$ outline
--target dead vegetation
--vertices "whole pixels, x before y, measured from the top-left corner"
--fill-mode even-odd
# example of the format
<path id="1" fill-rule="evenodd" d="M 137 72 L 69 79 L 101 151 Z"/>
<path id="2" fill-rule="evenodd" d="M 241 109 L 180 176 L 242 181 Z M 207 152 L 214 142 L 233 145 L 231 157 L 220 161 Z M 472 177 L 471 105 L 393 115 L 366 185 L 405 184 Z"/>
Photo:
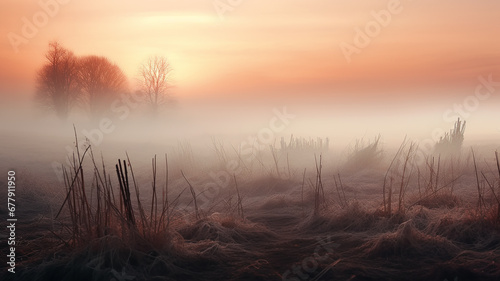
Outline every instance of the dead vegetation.
<path id="1" fill-rule="evenodd" d="M 449 155 L 458 153 L 461 150 L 464 139 L 464 135 L 465 131 L 466 121 L 461 121 L 459 117 L 453 127 L 450 131 L 440 138 L 440 140 L 436 143 L 435 148 L 435 152 L 438 154 Z"/>
<path id="2" fill-rule="evenodd" d="M 200 183 L 180 170 L 181 178 L 172 183 L 172 167 L 166 155 L 164 168 L 158 169 L 157 157 L 152 157 L 150 187 L 142 186 L 128 156 L 116 162 L 113 170 L 108 170 L 103 158 L 98 162 L 90 145 L 80 152 L 77 139 L 71 168 L 64 171 L 66 196 L 54 217 L 59 225 L 52 233 L 59 245 L 53 249 L 60 254 L 41 264 L 27 266 L 20 275 L 21 279 L 40 280 L 109 280 L 121 274 L 142 280 L 157 278 L 214 280 L 227 275 L 229 280 L 252 279 L 266 276 L 266 280 L 279 280 L 282 272 L 293 265 L 277 253 L 293 253 L 298 262 L 314 253 L 315 243 L 310 245 L 310 253 L 294 247 L 300 240 L 322 235 L 334 235 L 339 248 L 325 261 L 316 261 L 323 278 L 345 277 L 354 280 L 374 279 L 389 280 L 410 269 L 404 265 L 409 262 L 427 269 L 429 281 L 436 277 L 475 276 L 481 280 L 493 280 L 500 275 L 500 267 L 487 261 L 487 257 L 500 263 L 500 200 L 500 166 L 497 152 L 492 165 L 481 165 L 472 150 L 472 174 L 475 184 L 469 187 L 475 195 L 473 199 L 460 197 L 455 185 L 464 173 L 460 163 L 445 156 L 428 157 L 422 166 L 415 162 L 416 143 L 405 140 L 395 153 L 381 179 L 377 196 L 380 208 L 372 208 L 364 201 L 356 198 L 356 184 L 349 178 L 331 169 L 322 154 L 314 156 L 314 169 L 308 174 L 305 168 L 300 179 L 283 179 L 279 177 L 283 170 L 276 151 L 270 150 L 269 176 L 250 180 L 232 173 L 227 184 L 209 204 L 201 204 L 200 197 L 205 191 Z M 379 155 L 378 139 L 370 145 L 370 158 Z M 219 149 L 219 163 L 229 162 L 222 146 L 216 145 Z M 290 248 L 275 248 L 282 239 Z M 400 271 L 388 272 L 384 266 L 388 266 Z M 474 266 L 482 266 L 482 272 L 474 271 Z M 459 267 L 466 268 L 466 273 L 456 271 Z M 370 263 L 379 264 L 379 269 L 373 268 Z M 450 271 L 438 270 L 437 264 Z"/>
<path id="3" fill-rule="evenodd" d="M 356 140 L 356 142 L 347 156 L 347 160 L 343 168 L 348 172 L 358 171 L 367 168 L 372 167 L 381 161 L 383 156 L 383 152 L 381 148 L 380 140 L 380 136 L 378 136 L 372 141 L 365 142 L 362 138 L 361 140 Z"/>

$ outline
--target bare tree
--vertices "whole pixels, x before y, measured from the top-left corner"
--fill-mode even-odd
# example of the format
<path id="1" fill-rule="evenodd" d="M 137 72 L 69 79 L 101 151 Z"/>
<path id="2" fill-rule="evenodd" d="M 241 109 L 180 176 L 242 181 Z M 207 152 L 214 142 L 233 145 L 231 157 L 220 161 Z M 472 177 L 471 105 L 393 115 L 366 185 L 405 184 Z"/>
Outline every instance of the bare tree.
<path id="1" fill-rule="evenodd" d="M 150 107 L 151 112 L 155 116 L 158 114 L 160 107 L 172 101 L 171 97 L 168 91 L 171 86 L 170 81 L 170 75 L 172 71 L 171 66 L 165 57 L 159 56 L 155 56 L 148 59 L 140 68 L 140 82 L 141 92 L 146 96 L 146 101 Z"/>
<path id="2" fill-rule="evenodd" d="M 110 62 L 107 58 L 100 56 L 87 56 L 79 59 L 78 70 L 78 79 L 81 91 L 86 100 L 85 100 L 88 105 L 88 108 L 93 117 L 100 117 L 107 111 L 108 111 L 112 102 L 119 97 L 119 94 L 125 92 L 127 87 L 127 79 L 123 72 L 117 65 Z"/>
<path id="3" fill-rule="evenodd" d="M 49 43 L 49 49 L 46 54 L 46 64 L 42 66 L 38 73 L 36 81 L 36 97 L 39 102 L 50 109 L 54 110 L 57 116 L 62 119 L 66 119 L 72 106 L 78 95 L 77 70 L 77 59 L 73 53 L 61 46 L 58 42 L 54 41 Z"/>

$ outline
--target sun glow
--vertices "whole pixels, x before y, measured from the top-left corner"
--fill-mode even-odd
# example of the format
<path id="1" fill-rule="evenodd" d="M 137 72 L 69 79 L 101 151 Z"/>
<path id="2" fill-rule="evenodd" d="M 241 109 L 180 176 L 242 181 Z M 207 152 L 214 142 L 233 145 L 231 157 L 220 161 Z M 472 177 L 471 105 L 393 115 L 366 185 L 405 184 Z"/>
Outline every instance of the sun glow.
<path id="1" fill-rule="evenodd" d="M 186 25 L 195 24 L 211 24 L 216 23 L 217 19 L 216 17 L 205 14 L 198 13 L 198 14 L 193 13 L 191 14 L 179 14 L 165 13 L 159 12 L 157 13 L 145 13 L 139 14 L 135 16 L 130 20 L 135 24 L 141 25 L 145 27 L 148 26 L 161 26 L 167 24 L 188 24 Z"/>

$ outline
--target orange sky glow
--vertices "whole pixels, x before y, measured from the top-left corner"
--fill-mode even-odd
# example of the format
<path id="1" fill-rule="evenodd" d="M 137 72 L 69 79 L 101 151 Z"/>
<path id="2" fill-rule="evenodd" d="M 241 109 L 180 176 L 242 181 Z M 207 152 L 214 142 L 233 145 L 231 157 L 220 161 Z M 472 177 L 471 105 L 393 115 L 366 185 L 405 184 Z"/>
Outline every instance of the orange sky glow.
<path id="1" fill-rule="evenodd" d="M 95 54 L 107 57 L 121 67 L 133 85 L 140 64 L 150 55 L 162 55 L 168 58 L 174 70 L 175 96 L 181 100 L 209 99 L 215 97 L 233 100 L 272 97 L 311 98 L 315 96 L 348 100 L 355 92 L 357 98 L 388 95 L 401 90 L 456 88 L 475 84 L 478 76 L 491 74 L 500 80 L 500 39 L 498 33 L 500 26 L 500 1 L 490 0 L 476 2 L 460 0 L 456 1 L 405 0 L 397 1 L 400 12 L 391 16 L 390 22 L 371 38 L 369 44 L 346 60 L 341 48 L 342 42 L 352 44 L 358 28 L 363 29 L 374 18 L 373 14 L 389 8 L 393 0 L 375 1 L 337 1 L 327 0 L 309 1 L 287 0 L 265 1 L 250 0 L 232 1 L 131 1 L 61 0 L 21 1 L 7 0 L 2 2 L 0 32 L 3 36 L 0 45 L 0 91 L 2 96 L 30 98 L 34 91 L 34 78 L 43 61 L 48 41 L 57 40 L 77 55 Z M 33 36 L 13 47 L 12 34 L 23 37 L 24 17 L 32 22 L 33 17 L 44 10 L 40 3 L 51 3 L 52 13 L 44 25 L 39 27 Z M 214 3 L 237 4 L 218 14 Z"/>

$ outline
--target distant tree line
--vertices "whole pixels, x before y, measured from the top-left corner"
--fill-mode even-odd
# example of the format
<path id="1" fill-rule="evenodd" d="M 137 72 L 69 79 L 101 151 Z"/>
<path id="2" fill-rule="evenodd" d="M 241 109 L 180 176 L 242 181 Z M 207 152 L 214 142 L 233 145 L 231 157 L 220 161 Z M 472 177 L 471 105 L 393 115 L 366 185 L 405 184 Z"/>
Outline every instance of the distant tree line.
<path id="1" fill-rule="evenodd" d="M 85 56 L 77 56 L 71 51 L 65 48 L 59 42 L 50 42 L 48 50 L 45 55 L 46 60 L 44 65 L 39 69 L 36 79 L 36 100 L 46 108 L 54 112 L 61 119 L 66 119 L 74 107 L 78 106 L 83 108 L 94 118 L 99 118 L 109 111 L 112 103 L 122 95 L 127 94 L 130 90 L 126 76 L 120 68 L 105 57 L 93 55 Z M 165 57 L 156 56 L 149 59 L 139 67 L 139 89 L 136 90 L 139 94 L 152 115 L 156 116 L 160 110 L 162 106 L 172 101 L 169 91 L 170 85 L 170 76 L 172 69 Z"/>

